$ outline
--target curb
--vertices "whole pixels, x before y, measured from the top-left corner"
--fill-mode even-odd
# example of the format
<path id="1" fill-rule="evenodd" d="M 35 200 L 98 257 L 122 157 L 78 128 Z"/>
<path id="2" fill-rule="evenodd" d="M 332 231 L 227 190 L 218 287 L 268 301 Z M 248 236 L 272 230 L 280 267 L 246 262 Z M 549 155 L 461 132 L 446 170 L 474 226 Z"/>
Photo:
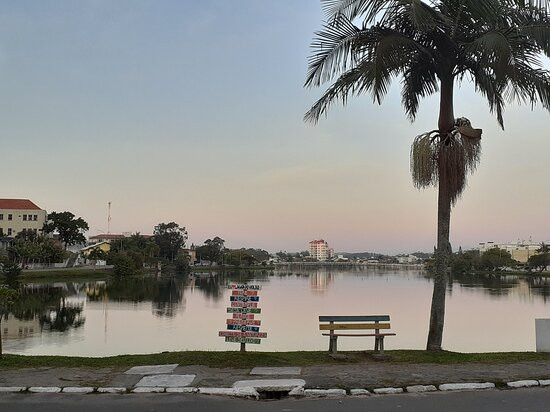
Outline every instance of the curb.
<path id="1" fill-rule="evenodd" d="M 208 387 L 136 387 L 132 388 L 118 387 L 78 387 L 8 386 L 4 387 L 0 386 L 0 393 L 61 394 L 84 394 L 88 395 L 117 394 L 161 393 L 176 394 L 196 394 L 233 397 L 253 399 L 261 399 L 260 391 L 253 387 L 222 388 Z M 288 396 L 299 398 L 303 397 L 312 398 L 344 397 L 349 396 L 360 397 L 407 393 L 411 394 L 458 391 L 487 390 L 496 389 L 495 383 L 487 382 L 461 382 L 459 383 L 445 383 L 438 385 L 414 385 L 403 387 L 386 387 L 376 388 L 371 391 L 364 388 L 356 388 L 348 390 L 337 388 L 328 389 L 296 387 L 288 391 Z M 502 390 L 521 388 L 544 387 L 550 386 L 550 379 L 540 380 L 532 379 L 506 382 L 506 386 Z"/>

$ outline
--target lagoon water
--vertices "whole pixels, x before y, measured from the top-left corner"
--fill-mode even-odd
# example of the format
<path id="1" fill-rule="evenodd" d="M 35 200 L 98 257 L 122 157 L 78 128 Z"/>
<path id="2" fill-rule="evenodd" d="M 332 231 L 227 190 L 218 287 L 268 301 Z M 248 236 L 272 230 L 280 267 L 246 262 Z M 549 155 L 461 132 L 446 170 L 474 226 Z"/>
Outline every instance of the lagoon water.
<path id="1" fill-rule="evenodd" d="M 433 281 L 424 273 L 416 271 L 390 271 L 370 268 L 345 270 L 247 271 L 201 273 L 188 276 L 127 278 L 122 280 L 37 284 L 22 285 L 24 299 L 1 323 L 5 353 L 98 356 L 184 350 L 238 350 L 239 344 L 226 342 L 217 333 L 225 329 L 231 292 L 226 285 L 237 282 L 261 285 L 259 305 L 261 313 L 255 317 L 261 320 L 261 330 L 269 335 L 258 345 L 247 344 L 247 350 L 274 351 L 303 350 L 327 350 L 328 338 L 321 336 L 318 326 L 318 315 L 353 315 L 390 314 L 392 330 L 398 336 L 385 338 L 386 349 L 424 349 L 427 333 Z M 529 351 L 535 349 L 534 318 L 550 318 L 550 278 L 494 275 L 478 276 L 453 276 L 448 288 L 446 318 L 443 346 L 448 350 L 466 352 L 495 351 Z M 341 338 L 338 345 L 341 350 L 373 349 L 373 338 Z"/>

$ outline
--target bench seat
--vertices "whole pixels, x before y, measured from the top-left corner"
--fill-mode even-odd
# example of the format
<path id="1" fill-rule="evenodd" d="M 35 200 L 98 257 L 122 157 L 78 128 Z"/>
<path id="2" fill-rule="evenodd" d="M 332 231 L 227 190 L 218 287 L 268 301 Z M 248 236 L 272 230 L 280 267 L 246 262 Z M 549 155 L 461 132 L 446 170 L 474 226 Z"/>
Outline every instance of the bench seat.
<path id="1" fill-rule="evenodd" d="M 365 315 L 363 316 L 319 316 L 320 323 L 319 328 L 322 331 L 329 331 L 329 333 L 322 333 L 322 336 L 329 336 L 329 352 L 337 353 L 337 341 L 338 337 L 375 337 L 375 343 L 374 350 L 383 354 L 384 348 L 384 337 L 389 336 L 396 336 L 396 333 L 384 332 L 380 331 L 390 329 L 390 315 Z M 345 333 L 351 330 L 370 330 L 374 330 L 374 333 Z"/>

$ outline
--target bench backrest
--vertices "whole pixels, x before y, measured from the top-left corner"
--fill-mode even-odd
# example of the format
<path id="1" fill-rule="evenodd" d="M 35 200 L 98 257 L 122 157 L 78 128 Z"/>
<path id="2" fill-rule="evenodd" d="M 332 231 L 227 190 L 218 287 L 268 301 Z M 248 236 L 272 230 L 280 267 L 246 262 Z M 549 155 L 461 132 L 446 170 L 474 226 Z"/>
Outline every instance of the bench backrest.
<path id="1" fill-rule="evenodd" d="M 347 330 L 370 329 L 390 329 L 390 315 L 366 315 L 364 316 L 319 316 L 319 322 L 330 322 L 328 323 L 322 323 L 318 326 L 320 330 Z M 337 322 L 363 322 L 361 323 L 335 323 Z M 382 322 L 389 322 L 387 323 L 380 323 Z"/>

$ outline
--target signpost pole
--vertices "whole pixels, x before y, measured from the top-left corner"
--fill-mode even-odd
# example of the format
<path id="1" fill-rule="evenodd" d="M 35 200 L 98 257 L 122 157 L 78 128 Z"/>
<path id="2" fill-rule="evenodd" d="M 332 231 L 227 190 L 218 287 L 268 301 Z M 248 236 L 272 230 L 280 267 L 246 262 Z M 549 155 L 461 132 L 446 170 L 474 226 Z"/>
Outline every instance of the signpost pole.
<path id="1" fill-rule="evenodd" d="M 242 342 L 240 344 L 240 352 L 246 352 L 246 343 Z"/>

